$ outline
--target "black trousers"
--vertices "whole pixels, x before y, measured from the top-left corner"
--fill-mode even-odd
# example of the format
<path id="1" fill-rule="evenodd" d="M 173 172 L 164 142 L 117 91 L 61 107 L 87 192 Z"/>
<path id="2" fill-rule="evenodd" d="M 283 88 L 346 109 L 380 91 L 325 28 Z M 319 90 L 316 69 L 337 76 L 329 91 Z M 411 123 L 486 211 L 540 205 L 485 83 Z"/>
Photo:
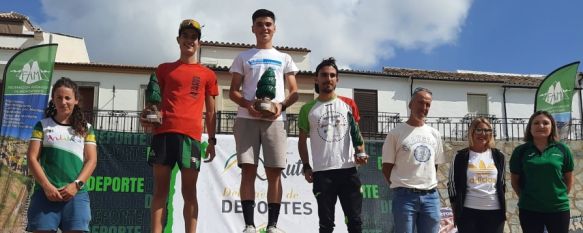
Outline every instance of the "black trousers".
<path id="1" fill-rule="evenodd" d="M 347 169 L 339 169 L 315 172 L 313 176 L 314 180 L 313 187 L 313 192 L 316 198 L 318 204 L 319 228 L 319 233 L 332 233 L 334 228 L 335 208 L 337 199 L 339 199 L 344 212 L 349 233 L 362 233 L 362 227 L 361 213 L 362 207 L 362 195 L 360 191 L 361 182 L 358 177 L 356 168 L 349 168 Z"/>
<path id="2" fill-rule="evenodd" d="M 505 217 L 505 213 L 501 210 L 482 210 L 464 207 L 462 215 L 456 220 L 457 228 L 459 233 L 503 233 L 504 227 Z"/>
<path id="3" fill-rule="evenodd" d="M 523 209 L 519 209 L 519 218 L 521 227 L 524 233 L 543 233 L 546 226 L 548 233 L 568 233 L 569 226 L 570 220 L 570 211 L 566 211 L 553 213 L 544 213 L 527 210 Z"/>

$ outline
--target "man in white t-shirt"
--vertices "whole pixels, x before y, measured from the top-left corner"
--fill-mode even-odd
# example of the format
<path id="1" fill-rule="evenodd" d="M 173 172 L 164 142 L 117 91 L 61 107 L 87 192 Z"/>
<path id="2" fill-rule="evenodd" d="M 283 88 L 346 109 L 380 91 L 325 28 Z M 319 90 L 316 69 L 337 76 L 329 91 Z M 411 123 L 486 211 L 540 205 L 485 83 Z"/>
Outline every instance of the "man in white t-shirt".
<path id="1" fill-rule="evenodd" d="M 316 91 L 319 95 L 316 99 L 302 106 L 298 123 L 300 131 L 298 145 L 298 149 L 303 165 L 303 170 L 305 178 L 309 183 L 313 183 L 313 192 L 318 203 L 319 233 L 330 233 L 334 231 L 335 209 L 337 199 L 339 199 L 344 212 L 349 233 L 362 233 L 362 227 L 361 213 L 362 207 L 362 196 L 360 192 L 361 182 L 358 176 L 356 165 L 367 163 L 367 156 L 364 151 L 364 142 L 359 130 L 357 122 L 358 110 L 354 104 L 348 98 L 337 96 L 335 90 L 338 79 L 338 70 L 333 57 L 321 62 L 316 69 Z M 310 165 L 307 142 L 309 136 L 310 141 L 313 169 Z"/>
<path id="2" fill-rule="evenodd" d="M 255 180 L 259 163 L 259 153 L 261 147 L 263 152 L 263 164 L 267 175 L 268 185 L 267 199 L 268 203 L 268 214 L 267 233 L 277 232 L 276 224 L 279 217 L 282 195 L 281 172 L 286 166 L 287 133 L 284 127 L 285 115 L 285 109 L 297 101 L 298 97 L 295 74 L 298 70 L 290 55 L 278 51 L 273 47 L 272 40 L 276 30 L 275 21 L 275 15 L 271 11 L 264 9 L 258 9 L 252 16 L 253 23 L 252 30 L 256 38 L 256 47 L 240 53 L 234 60 L 230 70 L 232 77 L 230 89 L 230 99 L 239 105 L 234 127 L 234 133 L 238 163 L 242 170 L 240 189 L 240 194 L 245 225 L 244 232 L 255 232 L 254 216 L 255 198 Z M 260 80 L 276 87 L 269 89 L 276 92 L 271 100 L 274 106 L 275 113 L 271 116 L 265 116 L 255 108 L 256 94 Z M 275 81 L 264 81 L 263 76 L 269 76 Z M 285 97 L 285 87 L 287 87 L 289 94 Z"/>
<path id="3" fill-rule="evenodd" d="M 437 165 L 445 162 L 441 137 L 438 131 L 424 123 L 432 101 L 432 92 L 425 88 L 416 88 L 409 103 L 410 116 L 406 123 L 401 123 L 388 133 L 382 149 L 383 175 L 389 184 L 393 194 L 392 209 L 396 233 L 413 233 L 415 229 L 419 233 L 435 233 L 439 232 L 440 212 L 440 199 L 437 190 Z"/>

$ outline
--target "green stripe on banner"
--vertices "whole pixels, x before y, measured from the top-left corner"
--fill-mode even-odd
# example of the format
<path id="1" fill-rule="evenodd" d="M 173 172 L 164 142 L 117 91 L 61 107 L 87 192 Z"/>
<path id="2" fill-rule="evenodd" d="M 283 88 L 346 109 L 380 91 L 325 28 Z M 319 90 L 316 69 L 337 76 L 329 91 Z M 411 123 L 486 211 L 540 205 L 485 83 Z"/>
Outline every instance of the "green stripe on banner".
<path id="1" fill-rule="evenodd" d="M 172 171 L 171 176 L 170 184 L 169 193 L 167 200 L 166 223 L 164 229 L 164 233 L 172 233 L 173 219 L 173 197 L 175 193 L 176 174 L 177 174 L 179 170 L 178 166 L 175 165 Z"/>

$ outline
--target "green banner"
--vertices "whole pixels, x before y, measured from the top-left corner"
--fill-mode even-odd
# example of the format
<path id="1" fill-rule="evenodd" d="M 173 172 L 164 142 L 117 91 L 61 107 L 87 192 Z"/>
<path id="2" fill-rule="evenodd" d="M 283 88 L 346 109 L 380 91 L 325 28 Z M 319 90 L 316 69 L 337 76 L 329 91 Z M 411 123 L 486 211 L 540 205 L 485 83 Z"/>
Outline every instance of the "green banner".
<path id="1" fill-rule="evenodd" d="M 363 223 L 362 227 L 364 233 L 377 233 L 394 232 L 394 225 L 393 216 L 391 210 L 391 206 L 392 194 L 382 174 L 382 149 L 383 141 L 365 141 L 365 147 L 366 151 L 369 156 L 368 164 L 359 168 L 358 173 L 362 183 L 361 188 L 361 192 L 363 196 L 362 211 L 362 219 Z M 340 228 L 345 226 L 336 226 Z M 339 214 L 343 213 L 335 213 Z"/>
<path id="2" fill-rule="evenodd" d="M 122 232 L 127 233 L 150 232 L 150 202 L 152 198 L 153 184 L 152 168 L 147 165 L 147 156 L 151 139 L 149 134 L 105 131 L 95 130 L 98 147 L 98 162 L 96 168 L 86 185 L 90 194 L 92 218 L 90 229 L 91 233 L 115 233 Z"/>
<path id="3" fill-rule="evenodd" d="M 560 67 L 547 76 L 541 83 L 537 89 L 535 103 L 535 111 L 548 111 L 555 119 L 559 127 L 569 123 L 571 119 L 572 97 L 573 99 L 576 78 L 578 67 L 580 62 L 573 62 L 573 63 Z"/>
<path id="4" fill-rule="evenodd" d="M 57 49 L 57 44 L 46 44 L 35 46 L 24 49 L 13 56 L 7 64 L 4 73 L 4 84 L 3 91 L 4 95 L 1 109 L 2 113 L 0 119 L 1 131 L 0 136 L 24 139 L 30 137 L 34 124 L 42 118 L 48 101 L 48 97 Z"/>

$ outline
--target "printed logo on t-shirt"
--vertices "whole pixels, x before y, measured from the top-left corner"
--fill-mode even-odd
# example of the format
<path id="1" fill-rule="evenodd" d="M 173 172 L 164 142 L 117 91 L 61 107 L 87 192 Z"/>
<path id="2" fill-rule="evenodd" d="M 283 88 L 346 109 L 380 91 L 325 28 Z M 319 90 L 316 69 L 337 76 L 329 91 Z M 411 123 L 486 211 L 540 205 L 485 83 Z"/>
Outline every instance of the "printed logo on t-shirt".
<path id="1" fill-rule="evenodd" d="M 468 164 L 468 170 L 470 171 L 470 175 L 468 177 L 468 182 L 471 184 L 496 184 L 496 169 L 495 165 L 492 160 L 485 161 L 481 159 L 476 160 L 478 161 L 470 161 Z"/>
<path id="2" fill-rule="evenodd" d="M 194 76 L 192 79 L 191 87 L 191 91 L 190 93 L 195 99 L 197 98 L 199 94 L 201 78 L 197 76 Z"/>
<path id="3" fill-rule="evenodd" d="M 318 122 L 318 134 L 324 141 L 329 142 L 337 142 L 343 140 L 347 134 L 348 130 L 348 122 L 346 117 L 340 113 L 333 110 L 332 104 L 326 104 L 326 111 L 321 117 Z"/>
<path id="4" fill-rule="evenodd" d="M 281 66 L 282 64 L 282 62 L 277 60 L 269 59 L 253 59 L 246 62 L 251 66 L 260 65 L 270 65 Z"/>
<path id="5" fill-rule="evenodd" d="M 68 134 L 60 134 L 56 132 L 51 129 L 47 130 L 46 131 L 46 139 L 47 141 L 52 143 L 57 142 L 64 142 L 69 141 L 79 143 L 83 143 L 83 138 L 69 132 Z M 72 131 L 72 129 L 68 129 L 68 131 Z"/>
<path id="6" fill-rule="evenodd" d="M 422 143 L 414 145 L 414 156 L 417 161 L 422 162 L 427 162 L 431 157 L 432 152 L 432 148 L 425 144 Z"/>
<path id="7" fill-rule="evenodd" d="M 424 163 L 428 161 L 432 158 L 435 153 L 436 142 L 430 136 L 420 135 L 415 135 L 406 138 L 403 142 L 401 148 L 405 151 L 411 151 L 414 157 L 417 162 Z"/>

